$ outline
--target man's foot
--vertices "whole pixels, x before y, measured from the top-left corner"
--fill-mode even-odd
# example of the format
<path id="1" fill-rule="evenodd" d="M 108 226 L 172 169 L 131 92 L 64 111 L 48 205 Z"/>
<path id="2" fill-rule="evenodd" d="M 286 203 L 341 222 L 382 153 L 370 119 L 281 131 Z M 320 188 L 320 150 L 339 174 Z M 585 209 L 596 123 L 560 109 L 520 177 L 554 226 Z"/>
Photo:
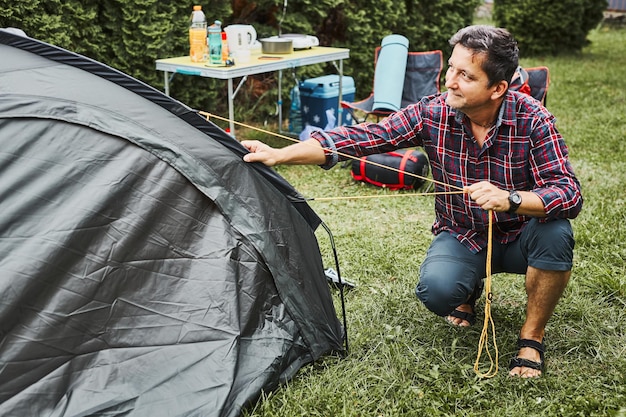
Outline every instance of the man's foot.
<path id="1" fill-rule="evenodd" d="M 450 315 L 446 316 L 446 319 L 451 325 L 459 327 L 468 327 L 474 324 L 476 317 L 473 306 L 469 304 L 462 304 L 455 309 Z"/>
<path id="2" fill-rule="evenodd" d="M 509 366 L 509 376 L 518 376 L 522 378 L 535 378 L 541 376 L 544 366 L 544 357 L 545 347 L 542 340 L 541 342 L 529 339 L 518 339 L 517 344 L 520 349 L 517 356 L 511 359 Z"/>
<path id="3" fill-rule="evenodd" d="M 447 316 L 446 319 L 451 325 L 459 327 L 468 327 L 474 324 L 476 319 L 475 308 L 476 301 L 482 294 L 484 284 L 481 279 L 476 285 L 469 297 L 466 303 L 460 305 Z"/>

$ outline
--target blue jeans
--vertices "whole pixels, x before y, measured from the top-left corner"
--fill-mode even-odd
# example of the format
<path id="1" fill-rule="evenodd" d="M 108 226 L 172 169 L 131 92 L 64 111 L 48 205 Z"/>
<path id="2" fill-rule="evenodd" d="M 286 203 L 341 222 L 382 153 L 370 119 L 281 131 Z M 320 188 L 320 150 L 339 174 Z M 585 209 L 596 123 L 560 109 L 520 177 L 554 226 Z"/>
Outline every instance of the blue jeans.
<path id="1" fill-rule="evenodd" d="M 486 275 L 486 249 L 474 254 L 446 231 L 435 237 L 420 268 L 420 278 L 416 290 L 417 297 L 431 311 L 440 316 L 447 316 L 457 307 L 466 302 L 469 296 Z M 492 252 L 492 273 L 505 272 L 525 275 L 528 265 L 541 270 L 559 271 L 569 271 L 572 267 L 574 240 L 572 229 L 569 220 L 563 219 L 540 223 L 537 219 L 531 219 L 516 240 L 507 244 L 493 243 Z"/>

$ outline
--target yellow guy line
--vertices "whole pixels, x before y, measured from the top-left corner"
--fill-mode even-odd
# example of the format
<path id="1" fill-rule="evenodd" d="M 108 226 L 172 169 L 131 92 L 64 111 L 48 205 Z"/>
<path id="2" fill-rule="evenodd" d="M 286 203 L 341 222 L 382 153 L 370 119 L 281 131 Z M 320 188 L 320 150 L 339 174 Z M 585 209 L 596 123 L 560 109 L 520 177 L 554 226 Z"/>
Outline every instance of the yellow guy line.
<path id="1" fill-rule="evenodd" d="M 308 199 L 306 200 L 319 201 L 328 201 L 341 200 L 358 199 L 381 198 L 389 198 L 407 196 L 429 196 L 433 195 L 456 194 L 460 194 L 464 192 L 460 191 L 451 191 L 449 192 L 435 192 L 413 193 L 403 193 L 391 194 L 373 195 L 351 196 L 320 197 Z"/>
<path id="2" fill-rule="evenodd" d="M 445 187 L 455 189 L 461 191 L 456 193 L 449 192 L 445 194 L 460 194 L 464 192 L 463 188 L 455 186 L 426 177 L 421 176 L 410 172 L 404 171 L 378 163 L 366 160 L 365 162 L 369 164 L 400 173 L 437 184 Z M 303 143 L 298 139 L 266 130 L 250 125 L 234 121 L 235 124 L 244 127 L 297 143 Z M 349 159 L 360 160 L 360 157 L 347 154 L 334 150 L 324 148 L 325 151 L 330 152 Z M 230 121 L 230 119 L 202 111 L 199 111 L 200 115 L 206 116 L 207 122 L 212 117 L 224 121 Z M 341 197 L 338 199 L 344 199 L 347 197 Z M 409 195 L 419 195 L 410 193 Z M 433 195 L 436 193 L 431 193 L 429 194 Z M 316 199 L 314 200 L 318 201 L 321 199 Z M 407 193 L 401 195 L 407 195 Z"/>
<path id="3" fill-rule="evenodd" d="M 474 370 L 477 375 L 482 378 L 490 378 L 496 376 L 498 369 L 498 350 L 496 340 L 495 326 L 491 314 L 491 303 L 493 296 L 491 289 L 492 238 L 493 232 L 493 211 L 489 209 L 489 220 L 486 268 L 485 289 L 486 298 L 485 307 L 485 316 L 483 329 L 481 335 L 477 356 L 474 366 Z M 408 193 L 384 195 L 356 196 L 332 197 L 315 198 L 307 200 L 322 201 L 374 198 L 405 196 L 418 196 L 452 194 L 460 194 L 465 192 L 463 188 L 444 183 L 439 181 L 370 161 L 366 160 L 365 162 L 375 166 L 412 176 L 420 179 L 438 184 L 448 188 L 456 189 L 458 191 L 421 193 Z M 298 143 L 302 143 L 300 140 L 236 121 L 232 121 L 237 125 L 261 132 L 266 134 Z M 484 347 L 490 360 L 490 367 L 486 374 L 479 371 L 479 361 Z M 494 360 L 488 347 L 488 325 L 492 326 L 493 342 L 495 353 L 495 366 Z M 206 116 L 207 121 L 212 117 L 224 121 L 231 121 L 229 119 L 199 110 L 200 115 Z M 348 159 L 359 160 L 361 158 L 329 149 L 325 149 L 325 151 L 332 152 Z"/>

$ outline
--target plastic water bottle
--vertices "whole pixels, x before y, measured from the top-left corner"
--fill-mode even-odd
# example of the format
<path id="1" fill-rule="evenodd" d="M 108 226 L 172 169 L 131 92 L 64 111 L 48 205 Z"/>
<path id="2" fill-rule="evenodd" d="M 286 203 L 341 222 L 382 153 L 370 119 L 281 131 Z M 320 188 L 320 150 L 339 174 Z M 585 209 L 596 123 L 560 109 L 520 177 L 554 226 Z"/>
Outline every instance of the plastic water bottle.
<path id="1" fill-rule="evenodd" d="M 222 64 L 222 37 L 221 22 L 217 19 L 208 29 L 208 43 L 210 62 L 212 64 Z"/>
<path id="2" fill-rule="evenodd" d="M 295 133 L 299 133 L 303 130 L 302 123 L 301 106 L 300 91 L 298 85 L 295 85 L 292 89 L 290 93 L 291 104 L 289 112 L 289 121 L 288 128 L 290 132 Z"/>
<path id="3" fill-rule="evenodd" d="M 193 11 L 190 17 L 189 34 L 190 50 L 189 54 L 192 62 L 202 62 L 207 60 L 207 21 L 200 5 L 193 6 Z"/>

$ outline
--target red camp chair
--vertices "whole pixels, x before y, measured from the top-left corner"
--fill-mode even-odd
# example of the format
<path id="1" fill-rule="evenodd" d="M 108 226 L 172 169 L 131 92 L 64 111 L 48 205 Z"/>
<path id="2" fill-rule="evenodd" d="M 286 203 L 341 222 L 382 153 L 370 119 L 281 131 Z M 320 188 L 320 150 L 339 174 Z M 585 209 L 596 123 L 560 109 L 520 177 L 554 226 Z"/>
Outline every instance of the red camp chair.
<path id="1" fill-rule="evenodd" d="M 434 51 L 416 52 L 408 52 L 402 98 L 402 108 L 419 101 L 422 97 L 440 92 L 440 79 L 443 66 L 443 55 L 441 50 L 432 50 Z M 376 121 L 387 116 L 393 112 L 389 110 L 376 110 L 372 109 L 374 101 L 374 93 L 373 92 L 363 100 L 355 102 L 341 101 L 342 108 L 347 110 L 352 116 L 356 123 L 360 123 L 366 121 L 370 115 L 376 117 Z M 375 53 L 375 63 L 381 48 L 377 47 Z"/>

